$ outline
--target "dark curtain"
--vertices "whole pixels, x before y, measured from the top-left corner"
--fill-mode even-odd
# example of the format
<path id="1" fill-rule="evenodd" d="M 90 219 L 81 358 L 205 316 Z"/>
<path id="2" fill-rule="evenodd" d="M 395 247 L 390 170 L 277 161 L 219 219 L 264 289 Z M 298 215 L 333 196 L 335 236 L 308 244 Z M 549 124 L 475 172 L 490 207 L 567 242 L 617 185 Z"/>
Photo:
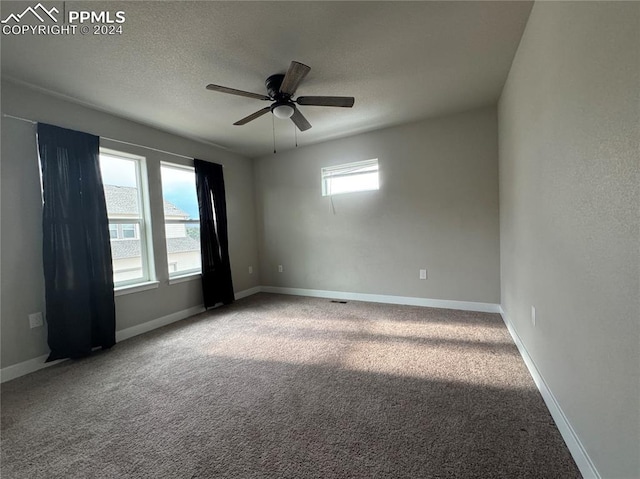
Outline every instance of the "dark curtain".
<path id="1" fill-rule="evenodd" d="M 222 166 L 195 158 L 194 162 L 200 219 L 200 233 L 202 264 L 202 283 L 205 308 L 212 307 L 219 303 L 230 304 L 234 299 L 228 245 L 228 235 L 225 191 Z"/>
<path id="2" fill-rule="evenodd" d="M 99 164 L 99 138 L 85 133 L 38 123 L 38 143 L 43 185 L 43 255 L 48 333 L 48 342 L 51 352 L 47 361 L 65 358 L 76 358 L 89 355 L 93 347 L 109 348 L 115 343 L 115 310 L 112 265 L 107 213 Z"/>

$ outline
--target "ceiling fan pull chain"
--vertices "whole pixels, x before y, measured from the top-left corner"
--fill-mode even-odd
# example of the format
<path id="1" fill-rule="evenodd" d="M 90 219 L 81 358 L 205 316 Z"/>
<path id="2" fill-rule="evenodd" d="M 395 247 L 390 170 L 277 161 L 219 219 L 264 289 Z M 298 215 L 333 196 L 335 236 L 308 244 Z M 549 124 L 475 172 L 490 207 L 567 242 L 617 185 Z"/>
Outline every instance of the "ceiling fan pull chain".
<path id="1" fill-rule="evenodd" d="M 276 154 L 275 134 L 275 122 L 273 114 L 272 116 L 272 120 L 273 138 L 273 143 L 274 149 L 273 153 Z"/>
<path id="2" fill-rule="evenodd" d="M 297 128 L 295 124 L 293 124 L 294 134 L 295 141 L 295 145 L 296 149 L 298 147 L 297 136 Z"/>

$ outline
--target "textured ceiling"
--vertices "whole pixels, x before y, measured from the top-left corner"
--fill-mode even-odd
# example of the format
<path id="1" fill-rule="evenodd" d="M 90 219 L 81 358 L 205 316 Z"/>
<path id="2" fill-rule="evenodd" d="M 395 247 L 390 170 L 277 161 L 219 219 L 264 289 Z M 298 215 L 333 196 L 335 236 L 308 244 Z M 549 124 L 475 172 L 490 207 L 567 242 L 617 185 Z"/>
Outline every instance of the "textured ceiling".
<path id="1" fill-rule="evenodd" d="M 253 158 L 271 152 L 273 147 L 271 114 L 240 127 L 231 124 L 266 105 L 262 101 L 204 90 L 208 82 L 265 94 L 264 80 L 271 74 L 284 72 L 292 59 L 310 65 L 311 71 L 297 91 L 297 95 L 324 95 L 355 96 L 355 108 L 300 107 L 314 128 L 296 135 L 302 145 L 495 103 L 501 91 L 532 5 L 521 1 L 430 2 L 66 2 L 66 10 L 121 10 L 127 14 L 122 36 L 76 35 L 72 36 L 2 35 L 2 75 L 58 93 L 115 114 L 186 136 L 205 140 Z M 275 120 L 277 148 L 288 149 L 294 145 L 294 125 L 288 120 Z M 21 12 L 29 3 L 1 2 L 2 19 L 12 12 Z M 57 5 L 62 12 L 62 2 L 44 2 L 48 6 Z"/>

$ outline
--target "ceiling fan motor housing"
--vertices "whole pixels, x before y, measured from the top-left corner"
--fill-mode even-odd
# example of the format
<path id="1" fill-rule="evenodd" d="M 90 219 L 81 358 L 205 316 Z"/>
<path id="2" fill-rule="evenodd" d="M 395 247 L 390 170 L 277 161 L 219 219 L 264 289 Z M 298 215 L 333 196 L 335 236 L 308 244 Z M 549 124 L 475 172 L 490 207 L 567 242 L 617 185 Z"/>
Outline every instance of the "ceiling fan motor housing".
<path id="1" fill-rule="evenodd" d="M 295 106 L 291 99 L 291 94 L 280 92 L 280 90 L 285 74 L 275 74 L 268 77 L 265 82 L 266 87 L 269 94 L 274 100 L 274 102 L 271 106 L 271 112 L 277 117 L 283 119 L 291 118 L 295 110 Z"/>
<path id="2" fill-rule="evenodd" d="M 284 100 L 288 100 L 292 95 L 280 92 L 280 88 L 282 84 L 285 74 L 275 74 L 268 77 L 265 82 L 266 87 L 270 97 L 271 97 L 276 101 Z"/>

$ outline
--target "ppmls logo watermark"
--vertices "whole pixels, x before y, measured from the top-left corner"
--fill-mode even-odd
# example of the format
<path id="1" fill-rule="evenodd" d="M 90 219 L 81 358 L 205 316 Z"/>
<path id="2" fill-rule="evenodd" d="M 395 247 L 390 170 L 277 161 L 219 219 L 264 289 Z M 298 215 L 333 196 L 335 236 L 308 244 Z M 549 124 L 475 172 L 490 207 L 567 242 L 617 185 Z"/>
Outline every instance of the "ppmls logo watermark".
<path id="1" fill-rule="evenodd" d="M 114 12 L 104 11 L 71 10 L 61 15 L 57 7 L 46 8 L 41 2 L 33 6 L 29 6 L 20 13 L 11 13 L 1 20 L 3 35 L 121 35 L 126 18 L 125 11 Z"/>

